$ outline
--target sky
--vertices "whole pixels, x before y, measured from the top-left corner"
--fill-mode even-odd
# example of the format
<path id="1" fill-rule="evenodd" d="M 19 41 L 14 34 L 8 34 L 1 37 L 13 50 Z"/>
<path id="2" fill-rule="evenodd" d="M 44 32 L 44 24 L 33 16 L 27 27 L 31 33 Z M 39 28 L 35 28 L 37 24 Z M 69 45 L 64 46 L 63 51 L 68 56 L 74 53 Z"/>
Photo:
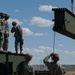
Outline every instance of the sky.
<path id="1" fill-rule="evenodd" d="M 30 53 L 34 56 L 33 57 L 30 63 L 34 65 L 37 64 L 44 64 L 43 61 L 44 58 L 48 55 L 53 52 L 53 45 L 55 44 L 54 50 L 54 52 L 59 54 L 60 58 L 59 63 L 62 64 L 73 64 L 74 66 L 75 62 L 75 40 L 66 36 L 63 35 L 56 32 L 55 33 L 55 43 L 54 42 L 54 31 L 52 29 L 54 24 L 55 23 L 51 20 L 54 19 L 54 11 L 52 11 L 52 8 L 66 8 L 71 11 L 71 0 L 0 0 L 0 12 L 4 12 L 9 14 L 10 16 L 9 21 L 8 19 L 9 27 L 9 44 L 8 51 L 12 51 L 10 52 L 15 53 L 14 42 L 14 34 L 11 33 L 11 31 L 12 25 L 11 25 L 13 21 L 16 21 L 18 25 L 20 25 L 23 29 L 23 37 L 24 41 L 23 50 L 24 55 L 26 53 Z"/>

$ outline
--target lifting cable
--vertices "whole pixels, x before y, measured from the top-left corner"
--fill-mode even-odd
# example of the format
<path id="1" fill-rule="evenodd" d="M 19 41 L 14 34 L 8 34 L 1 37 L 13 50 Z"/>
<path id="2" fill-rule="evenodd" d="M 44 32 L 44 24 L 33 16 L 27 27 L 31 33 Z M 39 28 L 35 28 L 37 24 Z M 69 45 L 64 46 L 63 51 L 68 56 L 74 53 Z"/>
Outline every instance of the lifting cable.
<path id="1" fill-rule="evenodd" d="M 55 50 L 55 32 L 54 30 L 53 41 L 53 54 Z M 53 68 L 53 75 L 54 75 L 54 70 L 55 72 L 54 66 Z"/>
<path id="2" fill-rule="evenodd" d="M 55 32 L 54 30 L 53 42 L 53 52 L 54 54 L 55 46 Z"/>

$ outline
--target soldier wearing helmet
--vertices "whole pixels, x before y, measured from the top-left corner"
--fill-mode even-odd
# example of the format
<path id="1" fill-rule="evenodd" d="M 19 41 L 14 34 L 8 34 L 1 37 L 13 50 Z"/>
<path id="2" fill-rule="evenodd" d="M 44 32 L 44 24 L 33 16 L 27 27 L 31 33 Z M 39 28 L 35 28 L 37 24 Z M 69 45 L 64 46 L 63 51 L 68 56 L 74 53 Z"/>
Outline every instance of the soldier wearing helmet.
<path id="1" fill-rule="evenodd" d="M 59 59 L 59 55 L 56 53 L 51 53 L 51 54 L 45 57 L 43 61 L 44 63 L 47 67 L 49 71 L 49 74 L 52 75 L 62 75 L 63 73 L 62 74 L 63 70 L 62 72 L 62 66 L 58 63 Z M 48 60 L 51 56 L 51 60 L 53 61 L 49 62 Z"/>
<path id="2" fill-rule="evenodd" d="M 30 61 L 32 59 L 32 55 L 28 53 L 29 54 L 25 54 L 25 59 L 26 61 Z"/>
<path id="3" fill-rule="evenodd" d="M 16 26 L 17 23 L 14 21 L 12 23 L 13 26 Z"/>
<path id="4" fill-rule="evenodd" d="M 12 23 L 13 27 L 11 29 L 11 33 L 15 32 L 14 33 L 15 41 L 15 50 L 17 54 L 18 52 L 18 44 L 20 44 L 20 54 L 22 54 L 23 48 L 23 33 L 22 29 L 20 25 L 16 25 L 18 24 L 14 21 Z"/>
<path id="5" fill-rule="evenodd" d="M 4 19 L 4 13 L 1 12 L 0 15 L 0 50 L 3 50 L 2 46 L 3 47 L 4 38 L 5 26 L 3 23 Z"/>
<path id="6" fill-rule="evenodd" d="M 5 27 L 4 37 L 3 50 L 7 51 L 8 47 L 8 43 L 9 31 L 9 27 L 8 20 L 10 16 L 6 13 L 4 13 L 4 17 L 3 24 Z"/>
<path id="7" fill-rule="evenodd" d="M 25 58 L 24 56 L 25 60 L 19 63 L 16 69 L 16 75 L 33 75 L 33 66 L 29 65 L 30 60 L 31 62 L 32 56 L 32 55 L 28 53 L 26 55 L 25 53 Z"/>

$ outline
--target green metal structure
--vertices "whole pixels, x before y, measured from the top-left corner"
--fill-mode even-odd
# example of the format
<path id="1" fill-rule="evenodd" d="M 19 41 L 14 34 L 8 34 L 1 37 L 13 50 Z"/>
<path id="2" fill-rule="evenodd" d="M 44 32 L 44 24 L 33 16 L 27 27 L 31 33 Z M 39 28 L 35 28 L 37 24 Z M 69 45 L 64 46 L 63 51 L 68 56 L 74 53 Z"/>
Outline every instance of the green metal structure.
<path id="1" fill-rule="evenodd" d="M 75 15 L 70 11 L 66 8 L 55 8 L 51 10 L 54 11 L 54 23 L 53 30 L 64 35 L 69 37 L 75 39 Z"/>
<path id="2" fill-rule="evenodd" d="M 24 60 L 24 54 L 18 54 L 9 52 L 5 52 L 1 51 L 0 54 L 0 63 L 2 63 L 7 64 L 9 69 L 10 75 L 15 75 L 17 65 L 22 61 Z"/>

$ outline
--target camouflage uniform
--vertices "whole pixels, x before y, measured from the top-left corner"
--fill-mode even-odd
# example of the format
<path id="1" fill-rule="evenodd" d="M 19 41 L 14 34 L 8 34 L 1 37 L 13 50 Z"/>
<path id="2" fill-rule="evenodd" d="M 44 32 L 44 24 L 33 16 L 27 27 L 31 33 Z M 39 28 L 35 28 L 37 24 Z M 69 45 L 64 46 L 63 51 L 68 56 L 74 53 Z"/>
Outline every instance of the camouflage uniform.
<path id="1" fill-rule="evenodd" d="M 18 64 L 16 71 L 17 69 L 16 74 L 17 75 L 33 75 L 33 67 L 29 65 L 24 61 L 23 61 L 19 63 L 19 66 Z"/>
<path id="2" fill-rule="evenodd" d="M 23 33 L 21 31 L 21 34 L 19 34 L 20 29 L 19 32 L 17 28 L 20 26 L 18 25 L 16 25 L 12 27 L 11 31 L 12 33 L 15 32 L 14 34 L 15 40 L 15 50 L 17 54 L 18 52 L 18 44 L 20 44 L 20 53 L 22 53 L 23 49 L 23 35 L 22 37 Z M 21 30 L 22 31 L 22 27 Z M 12 23 L 12 25 L 13 25 L 13 24 Z"/>
<path id="3" fill-rule="evenodd" d="M 62 72 L 62 66 L 58 63 L 56 62 L 58 61 L 49 62 L 48 59 L 52 56 L 50 55 L 49 55 L 46 57 L 45 58 L 43 61 L 44 63 L 47 67 L 49 71 L 49 75 L 62 75 L 63 70 Z M 52 57 L 52 59 L 53 59 L 53 58 Z"/>
<path id="4" fill-rule="evenodd" d="M 3 22 L 3 23 L 5 27 L 4 37 L 3 50 L 6 50 L 7 52 L 8 47 L 8 43 L 9 31 L 9 26 L 7 21 L 9 17 L 9 15 L 7 14 L 5 14 L 5 18 Z"/>
<path id="5" fill-rule="evenodd" d="M 4 19 L 3 14 L 4 13 L 0 13 L 0 50 L 2 50 L 4 39 L 4 37 L 5 27 L 3 23 L 3 17 Z"/>
<path id="6" fill-rule="evenodd" d="M 31 56 L 28 54 L 24 55 L 26 56 L 25 61 L 20 62 L 17 67 L 16 70 L 16 75 L 33 75 L 33 66 L 32 66 L 28 64 L 32 57 L 33 56 Z"/>

